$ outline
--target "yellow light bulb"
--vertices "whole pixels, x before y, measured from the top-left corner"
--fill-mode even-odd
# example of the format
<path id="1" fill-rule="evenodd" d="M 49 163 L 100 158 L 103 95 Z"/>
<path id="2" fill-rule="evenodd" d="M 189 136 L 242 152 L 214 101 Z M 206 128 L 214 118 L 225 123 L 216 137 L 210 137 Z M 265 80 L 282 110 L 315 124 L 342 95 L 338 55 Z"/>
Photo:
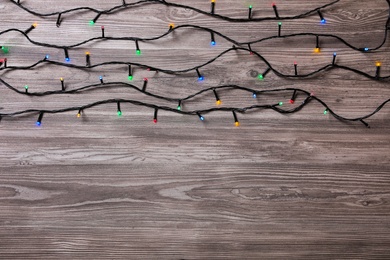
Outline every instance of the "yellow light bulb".
<path id="1" fill-rule="evenodd" d="M 84 53 L 87 55 L 90 55 L 90 52 L 88 51 Z"/>
<path id="2" fill-rule="evenodd" d="M 64 80 L 61 76 L 60 81 L 64 81 Z"/>
<path id="3" fill-rule="evenodd" d="M 169 26 L 170 28 L 174 28 L 175 27 L 174 23 L 170 23 Z"/>
<path id="4" fill-rule="evenodd" d="M 320 48 L 315 48 L 314 51 L 316 53 L 320 53 Z"/>
<path id="5" fill-rule="evenodd" d="M 240 122 L 236 121 L 235 124 L 236 127 L 239 127 L 240 126 Z"/>
<path id="6" fill-rule="evenodd" d="M 217 105 L 221 105 L 222 101 L 221 103 L 221 100 L 217 100 L 216 103 Z"/>
<path id="7" fill-rule="evenodd" d="M 37 23 L 33 23 L 32 25 L 35 29 L 38 25 Z"/>
<path id="8" fill-rule="evenodd" d="M 77 115 L 78 118 L 82 116 L 81 115 L 79 112 Z"/>
<path id="9" fill-rule="evenodd" d="M 215 3 L 215 0 L 211 0 L 212 3 Z"/>
<path id="10" fill-rule="evenodd" d="M 376 62 L 376 66 L 379 67 L 381 66 L 381 63 L 380 62 Z"/>

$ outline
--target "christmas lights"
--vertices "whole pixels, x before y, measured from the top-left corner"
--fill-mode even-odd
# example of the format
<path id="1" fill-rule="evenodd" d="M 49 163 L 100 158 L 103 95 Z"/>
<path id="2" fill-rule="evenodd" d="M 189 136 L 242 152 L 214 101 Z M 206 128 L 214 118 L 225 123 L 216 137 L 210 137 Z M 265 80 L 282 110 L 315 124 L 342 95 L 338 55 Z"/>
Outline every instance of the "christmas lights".
<path id="1" fill-rule="evenodd" d="M 0 46 L 2 51 L 3 51 L 4 55 L 5 54 L 9 53 L 9 47 L 7 46 Z M 1 32 L 0 35 L 2 34 Z"/>
<path id="2" fill-rule="evenodd" d="M 215 0 L 211 0 L 211 14 L 214 14 L 215 10 Z"/>
<path id="3" fill-rule="evenodd" d="M 57 18 L 56 25 L 58 27 L 60 27 L 61 21 L 62 21 L 61 18 L 62 13 L 59 13 Z"/>
<path id="4" fill-rule="evenodd" d="M 98 19 L 101 15 L 103 13 L 99 12 L 101 13 L 98 13 L 96 17 L 88 23 L 91 25 L 94 25 Z"/>
<path id="5" fill-rule="evenodd" d="M 144 79 L 144 85 L 141 89 L 133 85 L 124 83 L 124 86 L 133 88 L 152 96 L 178 102 L 176 109 L 154 105 L 132 100 L 114 99 L 100 101 L 80 107 L 74 108 L 75 107 L 58 110 L 27 110 L 10 113 L 0 113 L 0 117 L 15 116 L 30 113 L 40 113 L 36 124 L 40 126 L 44 113 L 61 113 L 74 110 L 78 110 L 77 116 L 80 117 L 81 111 L 99 105 L 116 102 L 118 107 L 118 116 L 122 115 L 120 108 L 120 102 L 126 102 L 155 109 L 154 122 L 157 123 L 157 113 L 158 109 L 190 115 L 197 115 L 202 122 L 204 118 L 201 114 L 212 112 L 217 110 L 226 111 L 231 111 L 234 116 L 236 127 L 240 124 L 237 118 L 236 112 L 244 112 L 248 110 L 259 108 L 268 108 L 281 113 L 290 113 L 297 112 L 311 100 L 316 100 L 325 106 L 324 114 L 330 114 L 339 119 L 347 121 L 359 121 L 368 127 L 368 124 L 363 120 L 370 117 L 379 111 L 389 100 L 382 103 L 374 112 L 363 117 L 348 119 L 335 114 L 325 103 L 310 93 L 303 90 L 295 89 L 283 89 L 294 91 L 289 103 L 294 104 L 298 92 L 305 94 L 306 97 L 302 104 L 291 110 L 283 110 L 279 107 L 283 105 L 283 101 L 273 105 L 258 105 L 241 108 L 228 108 L 224 107 L 193 111 L 182 111 L 182 100 L 186 100 L 197 95 L 195 94 L 183 99 L 174 99 L 167 97 L 162 97 L 146 92 L 147 79 Z M 153 68 L 142 64 L 130 63 L 120 63 L 115 61 L 98 64 L 91 66 L 89 52 L 86 53 L 86 66 L 91 68 L 113 64 L 125 64 L 129 66 L 129 72 L 128 79 L 132 81 L 133 77 L 131 67 L 133 65 L 150 70 L 159 71 L 170 74 L 182 73 L 190 71 L 195 69 L 197 73 L 199 82 L 205 79 L 200 73 L 198 69 L 215 61 L 215 60 L 231 50 L 244 50 L 256 55 L 268 66 L 264 73 L 258 75 L 259 80 L 264 78 L 268 72 L 273 71 L 277 76 L 284 77 L 309 77 L 315 74 L 330 68 L 344 69 L 367 77 L 371 79 L 380 80 L 390 78 L 390 76 L 380 77 L 380 72 L 381 62 L 376 62 L 376 74 L 373 76 L 350 67 L 335 65 L 336 53 L 334 53 L 332 63 L 310 73 L 302 75 L 298 75 L 297 64 L 294 62 L 294 75 L 284 74 L 274 69 L 269 62 L 258 53 L 252 51 L 250 44 L 272 39 L 277 36 L 268 37 L 250 42 L 240 43 L 235 41 L 222 34 L 205 27 L 189 25 L 183 25 L 176 27 L 171 23 L 168 32 L 159 36 L 147 39 L 128 37 L 121 38 L 109 37 L 105 40 L 129 40 L 135 42 L 137 55 L 141 54 L 138 41 L 147 41 L 160 39 L 176 29 L 190 27 L 205 30 L 211 33 L 211 45 L 215 45 L 214 33 L 221 37 L 238 45 L 248 45 L 248 49 L 234 46 L 226 50 L 216 57 L 201 65 L 193 68 L 176 71 Z M 299 34 L 281 35 L 281 22 L 278 23 L 278 37 L 295 37 L 313 35 L 316 37 L 316 45 L 315 52 L 320 52 L 319 37 L 331 37 L 339 40 L 349 47 L 353 49 L 365 52 L 378 49 L 384 45 L 387 37 L 387 27 L 389 23 L 389 17 L 386 24 L 384 41 L 377 47 L 371 49 L 367 47 L 361 48 L 357 48 L 351 45 L 338 36 L 326 34 L 298 33 Z M 18 31 L 24 35 L 32 44 L 37 45 L 54 48 L 63 48 L 65 55 L 65 61 L 70 63 L 68 49 L 75 48 L 88 42 L 105 38 L 103 25 L 102 28 L 102 37 L 97 37 L 89 39 L 80 43 L 69 46 L 58 46 L 45 43 L 41 43 L 31 40 L 27 34 L 36 27 L 36 24 L 24 32 L 16 29 L 11 29 L 1 32 L 0 35 L 7 32 L 14 31 Z M 321 19 L 321 24 L 325 24 L 326 22 L 321 13 L 322 8 L 332 5 L 339 1 L 335 1 L 329 4 L 299 16 L 291 18 L 285 17 L 280 17 L 275 4 L 272 5 L 275 13 L 276 18 L 270 19 L 266 18 L 252 19 L 251 15 L 252 9 L 250 5 L 248 20 L 244 19 L 234 19 L 243 22 L 250 20 L 257 21 L 269 20 L 298 19 L 314 12 L 318 13 Z M 8 69 L 12 70 L 19 69 L 27 69 L 32 68 L 44 61 L 49 64 L 64 66 L 75 68 L 84 68 L 84 66 L 62 63 L 50 60 L 47 54 L 44 59 L 30 66 L 18 67 L 14 66 L 10 67 L 6 67 L 6 59 L 3 58 L 4 68 L 0 68 L 0 70 Z M 65 88 L 63 78 L 61 78 L 62 92 L 68 93 L 72 94 L 86 89 L 96 87 L 96 84 L 90 85 L 67 91 Z M 58 94 L 58 91 L 35 92 L 28 92 L 28 87 L 26 84 L 24 94 L 37 96 L 44 95 Z M 93 19 L 91 24 L 95 24 L 98 18 L 103 14 L 108 14 L 119 8 L 114 8 L 104 11 L 99 11 L 89 8 L 88 10 L 97 12 L 97 16 Z M 252 96 L 256 98 L 258 93 L 268 93 L 263 91 L 258 91 L 251 89 L 230 85 L 229 88 L 234 88 L 252 92 Z M 61 13 L 45 14 L 43 15 L 33 12 L 21 5 L 20 7 L 36 15 L 43 16 L 58 15 L 57 22 L 57 27 L 61 22 Z M 221 104 L 216 89 L 221 89 L 225 86 L 221 86 L 202 90 L 199 94 L 212 89 L 216 99 L 217 106 Z M 103 77 L 99 76 L 100 82 L 104 87 L 117 84 L 112 82 L 103 83 Z M 0 80 L 5 86 L 22 94 L 21 92 L 1 79 Z M 183 7 L 184 5 L 169 3 L 162 1 L 156 1 L 171 6 Z M 230 20 L 230 18 L 214 14 L 214 8 L 211 14 L 218 18 Z M 8 47 L 0 46 L 4 53 L 8 53 Z M 123 6 L 126 7 L 140 3 L 128 4 L 123 0 Z M 65 11 L 63 13 L 76 11 L 76 9 Z M 157 2 L 153 0 L 146 0 L 145 2 Z M 215 0 L 212 0 L 212 6 L 215 5 Z M 84 8 L 77 8 L 78 11 Z"/>
<path id="6" fill-rule="evenodd" d="M 91 66 L 90 59 L 90 52 L 86 52 L 85 55 L 86 53 L 86 66 L 89 67 Z"/>
<path id="7" fill-rule="evenodd" d="M 60 80 L 61 84 L 61 87 L 62 91 L 65 91 L 65 87 L 64 80 L 61 76 Z"/>
<path id="8" fill-rule="evenodd" d="M 30 26 L 32 27 L 30 27 L 24 32 L 26 35 L 30 32 L 37 27 L 37 24 L 35 23 Z"/>
<path id="9" fill-rule="evenodd" d="M 31 43 L 35 45 L 50 48 L 62 49 L 66 50 L 82 46 L 93 41 L 104 40 L 113 40 L 134 41 L 136 45 L 136 54 L 140 56 L 141 52 L 139 46 L 139 41 L 147 42 L 148 41 L 155 41 L 167 36 L 177 30 L 187 28 L 191 28 L 206 31 L 215 35 L 217 35 L 234 44 L 241 46 L 258 43 L 278 38 L 287 38 L 309 36 L 316 36 L 316 45 L 315 52 L 320 52 L 319 37 L 336 39 L 351 49 L 362 52 L 374 51 L 380 49 L 385 44 L 387 40 L 388 29 L 385 25 L 384 32 L 384 37 L 382 41 L 378 46 L 370 48 L 366 47 L 363 48 L 354 46 L 339 36 L 331 34 L 298 33 L 281 35 L 282 22 L 278 22 L 278 33 L 276 36 L 272 36 L 246 42 L 239 42 L 221 33 L 210 28 L 195 25 L 187 24 L 180 25 L 173 28 L 170 27 L 167 32 L 155 37 L 147 38 L 123 37 L 104 37 L 104 26 L 102 26 L 102 37 L 94 37 L 72 45 L 64 46 L 35 41 L 30 38 L 24 31 L 14 28 L 0 32 L 0 35 L 14 31 L 20 33 Z M 2 51 L 5 53 L 9 52 L 9 46 L 1 46 Z M 386 24 L 390 24 L 390 16 L 389 14 Z"/>
<path id="10" fill-rule="evenodd" d="M 258 79 L 263 80 L 266 75 L 271 71 L 271 69 L 269 66 L 263 73 L 258 75 Z"/>
<path id="11" fill-rule="evenodd" d="M 153 121 L 156 125 L 157 122 L 158 108 L 155 108 L 154 113 Z"/>
<path id="12" fill-rule="evenodd" d="M 197 8 L 187 5 L 170 2 L 163 0 L 142 0 L 137 2 L 131 3 L 125 3 L 125 1 L 121 4 L 105 10 L 98 10 L 94 8 L 88 7 L 79 7 L 61 11 L 61 12 L 44 13 L 40 13 L 32 10 L 20 4 L 19 1 L 9 0 L 13 3 L 27 12 L 33 15 L 40 17 L 60 16 L 60 14 L 65 13 L 69 13 L 81 11 L 88 11 L 96 13 L 98 15 L 89 22 L 93 25 L 102 14 L 108 15 L 118 11 L 119 10 L 123 10 L 127 8 L 148 4 L 161 4 L 170 7 L 174 7 L 186 9 L 190 10 L 206 15 L 223 20 L 233 22 L 265 21 L 274 20 L 286 20 L 299 19 L 307 17 L 317 12 L 330 6 L 334 5 L 341 0 L 337 0 L 321 6 L 301 14 L 293 16 L 280 17 L 279 14 L 275 11 L 275 17 L 252 18 L 252 4 L 249 9 L 248 19 L 242 18 L 233 18 L 226 16 L 215 14 L 215 0 L 211 2 L 211 12 L 207 12 Z M 60 25 L 58 17 L 57 19 L 57 26 Z M 275 5 L 273 5 L 274 9 L 277 10 Z"/>
<path id="13" fill-rule="evenodd" d="M 120 103 L 118 100 L 117 105 L 117 113 L 118 117 L 122 116 L 122 111 L 121 110 Z"/>
<path id="14" fill-rule="evenodd" d="M 204 121 L 206 119 L 198 112 L 196 112 L 196 113 L 201 121 Z"/>
<path id="15" fill-rule="evenodd" d="M 316 35 L 316 46 L 314 50 L 315 53 L 319 53 L 320 51 L 319 41 L 319 37 L 320 36 Z"/>
<path id="16" fill-rule="evenodd" d="M 3 58 L 5 59 L 1 59 L 0 62 L 0 66 L 3 65 L 4 65 L 4 68 L 7 68 L 7 58 Z"/>
<path id="17" fill-rule="evenodd" d="M 65 60 L 66 62 L 70 62 L 69 54 L 67 48 L 64 48 Z"/>
<path id="18" fill-rule="evenodd" d="M 274 2 L 272 5 L 275 15 L 277 19 L 280 19 L 276 4 Z"/>
<path id="19" fill-rule="evenodd" d="M 294 68 L 295 76 L 298 76 L 297 64 L 298 63 L 294 62 Z"/>
<path id="20" fill-rule="evenodd" d="M 136 49 L 136 53 L 137 55 L 141 55 L 141 49 L 140 51 L 138 40 L 135 40 Z"/>
<path id="21" fill-rule="evenodd" d="M 132 67 L 130 63 L 128 66 L 128 78 L 130 81 L 133 80 Z"/>
<path id="22" fill-rule="evenodd" d="M 37 120 L 36 123 L 37 126 L 41 126 L 44 113 L 45 112 L 40 112 Z"/>
<path id="23" fill-rule="evenodd" d="M 351 67 L 330 63 L 318 69 L 313 71 L 306 74 L 301 74 L 297 75 L 293 74 L 285 74 L 273 68 L 269 62 L 261 55 L 258 52 L 244 48 L 234 46 L 220 53 L 220 54 L 201 65 L 190 68 L 178 70 L 166 70 L 159 68 L 153 68 L 147 65 L 138 63 L 134 63 L 115 61 L 107 62 L 96 64 L 89 66 L 84 66 L 75 64 L 63 63 L 51 60 L 45 59 L 39 61 L 29 66 L 14 66 L 0 67 L 0 71 L 4 70 L 31 69 L 37 66 L 42 63 L 50 64 L 54 65 L 74 68 L 81 69 L 90 69 L 102 66 L 112 65 L 116 64 L 117 65 L 121 64 L 129 66 L 129 74 L 128 79 L 131 80 L 133 79 L 132 70 L 132 64 L 141 68 L 148 69 L 168 74 L 178 75 L 176 74 L 186 73 L 195 70 L 198 76 L 198 81 L 202 81 L 206 78 L 200 73 L 199 68 L 201 68 L 212 63 L 222 56 L 227 54 L 228 52 L 240 50 L 252 53 L 265 63 L 268 67 L 264 72 L 258 75 L 258 79 L 263 80 L 268 73 L 272 71 L 279 77 L 290 78 L 306 78 L 325 71 L 330 68 L 337 69 L 347 70 L 370 79 L 379 81 L 389 79 L 390 75 L 384 76 L 371 75 L 365 72 L 355 69 Z M 0 77 L 0 82 L 3 82 L 5 84 L 3 80 Z"/>
<path id="24" fill-rule="evenodd" d="M 100 37 L 105 38 L 105 27 L 103 26 L 101 26 L 101 30 L 102 36 Z"/>
<path id="25" fill-rule="evenodd" d="M 145 92 L 146 90 L 147 85 L 148 81 L 148 80 L 149 79 L 145 78 L 144 77 L 143 82 L 142 92 Z"/>
<path id="26" fill-rule="evenodd" d="M 215 88 L 212 89 L 215 96 L 216 101 L 216 105 L 221 105 L 222 102 L 221 101 L 217 92 Z"/>
<path id="27" fill-rule="evenodd" d="M 236 128 L 237 127 L 240 126 L 240 122 L 239 122 L 236 114 L 234 110 L 232 111 L 235 123 Z"/>
<path id="28" fill-rule="evenodd" d="M 320 16 L 320 23 L 322 24 L 326 24 L 326 18 L 325 20 L 320 10 L 319 10 L 317 11 L 319 16 Z"/>
<path id="29" fill-rule="evenodd" d="M 178 113 L 185 115 L 195 115 L 199 117 L 201 121 L 205 120 L 202 114 L 209 113 L 216 111 L 230 111 L 235 113 L 238 112 L 243 113 L 249 110 L 262 109 L 271 109 L 282 114 L 288 114 L 300 111 L 304 106 L 308 105 L 310 100 L 315 100 L 324 106 L 327 112 L 327 113 L 340 120 L 345 121 L 361 121 L 365 126 L 370 127 L 364 120 L 378 113 L 386 104 L 390 102 L 390 99 L 388 99 L 378 106 L 373 112 L 361 117 L 353 118 L 347 118 L 337 114 L 326 105 L 326 103 L 306 90 L 295 88 L 286 88 L 284 89 L 261 90 L 256 92 L 263 95 L 270 93 L 290 91 L 298 92 L 307 96 L 300 105 L 288 110 L 284 110 L 280 108 L 283 104 L 283 102 L 271 105 L 267 104 L 259 105 L 254 105 L 240 108 L 238 107 L 218 107 L 201 110 L 189 111 L 183 111 L 182 109 L 172 108 L 164 106 L 159 106 L 134 100 L 122 99 L 112 99 L 99 101 L 79 107 L 72 107 L 56 110 L 48 110 L 30 109 L 9 113 L 0 113 L 0 117 L 13 117 L 26 114 L 37 113 L 39 114 L 37 125 L 41 125 L 43 114 L 47 113 L 52 114 L 63 113 L 71 111 L 78 111 L 79 114 L 86 109 L 89 109 L 100 105 L 112 103 L 129 103 L 135 105 L 154 108 L 154 116 L 153 121 L 157 124 L 157 113 L 159 109 L 161 110 Z M 215 89 L 239 89 L 244 91 L 253 92 L 256 90 L 235 85 L 224 85 L 226 86 L 221 86 L 210 88 L 215 94 Z M 177 101 L 188 99 L 204 92 L 204 90 L 186 98 L 178 99 Z M 236 116 L 235 118 L 235 124 L 239 123 Z M 118 111 L 122 112 L 119 107 Z"/>
<path id="30" fill-rule="evenodd" d="M 334 52 L 333 55 L 332 65 L 335 65 L 336 58 L 337 54 L 338 53 Z"/>
<path id="31" fill-rule="evenodd" d="M 200 73 L 198 68 L 195 69 L 198 77 L 198 81 L 203 81 L 204 79 L 204 78 Z"/>
<path id="32" fill-rule="evenodd" d="M 376 73 L 375 77 L 378 78 L 380 77 L 380 73 L 381 63 L 380 62 L 376 62 Z"/>
<path id="33" fill-rule="evenodd" d="M 278 25 L 278 37 L 281 37 L 281 30 L 282 22 L 279 22 Z"/>
<path id="34" fill-rule="evenodd" d="M 289 99 L 290 104 L 294 104 L 295 102 L 296 97 L 297 93 L 297 90 L 294 90 L 292 96 L 290 100 Z"/>
<path id="35" fill-rule="evenodd" d="M 250 52 L 251 55 L 253 55 L 253 54 L 250 43 L 248 43 L 248 48 Z"/>
<path id="36" fill-rule="evenodd" d="M 215 33 L 211 32 L 211 45 L 214 46 L 216 45 L 214 34 Z"/>

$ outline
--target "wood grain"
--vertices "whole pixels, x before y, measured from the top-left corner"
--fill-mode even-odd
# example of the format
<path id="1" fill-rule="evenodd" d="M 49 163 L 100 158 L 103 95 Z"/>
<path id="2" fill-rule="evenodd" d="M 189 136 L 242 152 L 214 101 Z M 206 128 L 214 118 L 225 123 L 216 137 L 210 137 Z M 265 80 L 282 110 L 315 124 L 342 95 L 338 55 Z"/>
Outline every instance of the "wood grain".
<path id="1" fill-rule="evenodd" d="M 123 117 L 117 118 L 115 104 L 88 109 L 80 120 L 72 113 L 45 115 L 42 128 L 34 127 L 35 116 L 4 118 L 0 125 L 0 259 L 388 259 L 390 255 L 390 133 L 389 106 L 367 121 L 372 128 L 365 128 L 361 123 L 346 123 L 322 114 L 323 107 L 313 102 L 299 113 L 285 116 L 268 110 L 238 114 L 242 126 L 235 128 L 231 114 L 220 112 L 208 114 L 204 125 L 195 118 L 161 111 L 158 124 L 152 124 L 153 110 L 122 104 Z M 174 97 L 182 97 L 206 87 L 224 84 L 237 84 L 258 89 L 297 87 L 312 91 L 338 113 L 348 117 L 357 117 L 371 112 L 390 95 L 389 81 L 375 82 L 340 69 L 329 70 L 308 79 L 300 80 L 284 79 L 270 73 L 263 82 L 256 79 L 257 74 L 265 70 L 266 65 L 254 57 L 242 52 L 231 52 L 201 70 L 207 79 L 200 85 L 196 80 L 196 72 L 176 76 L 136 69 L 134 83 L 141 86 L 143 77 L 149 77 L 148 91 Z M 244 41 L 276 35 L 276 21 L 244 24 L 225 22 L 185 9 L 149 4 L 102 16 L 95 26 L 87 26 L 95 14 L 84 12 L 65 16 L 60 28 L 55 27 L 56 17 L 42 19 L 28 14 L 7 0 L 0 3 L 0 31 L 10 28 L 26 29 L 35 21 L 40 25 L 28 35 L 34 40 L 56 44 L 71 44 L 100 35 L 100 24 L 105 26 L 107 35 L 149 37 L 165 32 L 169 23 L 207 26 L 240 41 Z M 141 43 L 142 55 L 136 57 L 134 44 L 126 41 L 94 42 L 70 51 L 73 64 L 85 64 L 84 51 L 90 51 L 92 63 L 114 60 L 138 62 L 168 69 L 184 69 L 205 62 L 231 46 L 229 42 L 217 37 L 217 46 L 210 48 L 210 34 L 194 29 L 182 29 L 156 42 Z M 311 36 L 267 41 L 251 46 L 281 72 L 292 73 L 294 60 L 299 63 L 299 73 L 306 73 L 330 63 L 333 51 L 338 52 L 337 63 L 375 74 L 375 61 L 382 61 L 382 75 L 390 74 L 389 42 L 374 53 L 359 53 L 332 39 L 321 39 L 322 53 L 314 54 L 315 39 Z M 336 34 L 357 47 L 376 46 L 381 42 L 388 13 L 386 1 L 343 1 L 323 11 L 328 23 L 320 27 L 317 14 L 298 21 L 283 21 L 283 33 L 307 32 Z M 127 81 L 127 66 L 112 65 L 83 71 L 49 65 L 25 71 L 1 71 L 0 77 L 21 90 L 27 83 L 32 91 L 54 90 L 60 88 L 59 78 L 63 76 L 69 89 L 97 82 L 100 74 L 108 81 Z M 0 108 L 5 112 L 29 108 L 55 109 L 81 105 L 108 98 L 131 98 L 163 105 L 175 105 L 118 88 L 90 91 L 75 95 L 60 95 L 45 97 L 24 97 L 0 85 Z M 63 51 L 34 46 L 18 33 L 0 35 L 0 43 L 13 46 L 8 56 L 9 65 L 32 64 L 48 53 L 53 60 L 63 61 Z M 248 4 L 253 4 L 255 17 L 272 16 L 273 10 L 269 2 L 217 1 L 216 12 L 233 17 L 246 17 Z M 286 101 L 290 96 L 263 96 L 256 100 L 237 91 L 228 91 L 220 94 L 225 106 Z M 277 2 L 280 15 L 298 15 L 328 2 L 322 1 L 290 0 Z M 51 12 L 81 6 L 80 1 L 26 1 L 22 4 L 39 12 Z M 206 95 L 182 105 L 189 110 L 206 108 L 214 105 L 215 97 Z M 103 9 L 118 5 L 121 1 L 97 1 L 87 0 L 81 4 Z M 173 1 L 207 10 L 211 7 L 209 1 Z"/>

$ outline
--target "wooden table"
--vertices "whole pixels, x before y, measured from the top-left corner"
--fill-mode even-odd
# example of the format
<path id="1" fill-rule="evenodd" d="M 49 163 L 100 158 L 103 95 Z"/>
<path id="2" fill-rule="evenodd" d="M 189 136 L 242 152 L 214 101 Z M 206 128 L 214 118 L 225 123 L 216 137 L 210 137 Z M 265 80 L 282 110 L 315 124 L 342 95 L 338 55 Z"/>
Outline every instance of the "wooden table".
<path id="1" fill-rule="evenodd" d="M 40 127 L 35 126 L 38 114 L 2 118 L 0 127 L 0 259 L 283 259 L 390 259 L 390 135 L 389 104 L 367 121 L 371 129 L 358 122 L 343 122 L 323 113 L 324 107 L 314 100 L 298 113 L 284 115 L 265 108 L 237 114 L 241 126 L 235 128 L 232 112 L 218 111 L 206 114 L 204 123 L 197 117 L 159 110 L 157 124 L 153 124 L 154 109 L 125 103 L 121 104 L 122 117 L 118 117 L 115 102 L 85 110 L 79 119 L 76 111 L 59 114 L 45 114 Z M 198 83 L 196 71 L 174 75 L 133 66 L 133 85 L 142 88 L 144 77 L 148 78 L 147 90 L 157 95 L 180 98 L 210 87 L 233 84 L 258 90 L 299 88 L 313 93 L 338 114 L 352 118 L 369 114 L 390 96 L 390 81 L 376 81 L 343 69 L 328 69 L 309 78 L 283 78 L 270 71 L 263 80 L 256 79 L 268 66 L 256 56 L 241 50 L 229 52 L 200 70 L 205 80 Z M 106 37 L 152 37 L 165 33 L 172 22 L 176 26 L 188 24 L 210 28 L 240 42 L 277 35 L 278 21 L 240 23 L 224 21 L 192 10 L 155 3 L 121 9 L 113 14 L 101 16 L 92 27 L 88 24 L 97 14 L 86 11 L 63 14 L 60 28 L 56 26 L 57 16 L 43 18 L 30 14 L 8 0 L 0 2 L 0 32 L 13 27 L 25 31 L 36 21 L 38 27 L 27 34 L 34 41 L 60 45 L 71 45 L 100 35 L 104 25 Z M 180 28 L 159 40 L 140 43 L 141 55 L 136 55 L 134 41 L 97 40 L 69 50 L 70 64 L 85 65 L 85 52 L 90 52 L 91 64 L 113 61 L 133 62 L 164 69 L 175 70 L 191 68 L 208 61 L 234 44 L 216 35 L 216 46 L 210 46 L 210 33 L 200 29 Z M 333 53 L 337 51 L 337 64 L 351 67 L 375 76 L 377 60 L 381 62 L 381 75 L 390 75 L 389 42 L 375 52 L 359 52 L 332 38 L 320 37 L 321 53 L 313 53 L 317 39 L 312 36 L 273 39 L 250 45 L 252 49 L 263 56 L 275 69 L 285 74 L 293 74 L 296 61 L 299 75 L 311 72 L 332 62 Z M 369 1 L 342 1 L 321 11 L 328 23 L 322 25 L 316 12 L 302 19 L 282 21 L 282 34 L 305 33 L 337 35 L 356 47 L 377 46 L 382 42 L 389 7 L 385 0 Z M 23 92 L 26 84 L 30 93 L 61 89 L 61 76 L 68 90 L 99 82 L 99 75 L 107 82 L 128 82 L 128 65 L 107 65 L 83 70 L 44 63 L 31 70 L 0 70 L 0 78 Z M 27 109 L 58 109 L 80 106 L 100 100 L 122 98 L 175 108 L 178 104 L 146 96 L 141 92 L 121 87 L 100 88 L 76 94 L 65 94 L 36 97 L 19 94 L 0 84 L 0 114 Z M 49 54 L 50 60 L 64 63 L 64 50 L 33 45 L 20 33 L 10 32 L 0 36 L 0 45 L 11 46 L 8 54 L 0 53 L 0 58 L 7 58 L 7 66 L 29 66 Z M 223 107 L 244 107 L 250 105 L 284 102 L 283 109 L 290 109 L 301 103 L 305 96 L 299 95 L 294 106 L 288 103 L 292 92 L 258 95 L 255 100 L 250 93 L 237 90 L 218 91 Z M 215 13 L 235 18 L 248 18 L 248 5 L 253 4 L 252 18 L 274 17 L 270 1 L 216 0 Z M 59 11 L 87 5 L 102 10 L 121 4 L 119 0 L 22 1 L 23 6 L 42 13 Z M 294 16 L 328 3 L 324 1 L 289 0 L 276 2 L 280 16 Z M 182 112 L 216 107 L 214 93 L 208 92 L 182 104 Z M 168 0 L 204 10 L 210 12 L 210 0 L 187 1 Z"/>

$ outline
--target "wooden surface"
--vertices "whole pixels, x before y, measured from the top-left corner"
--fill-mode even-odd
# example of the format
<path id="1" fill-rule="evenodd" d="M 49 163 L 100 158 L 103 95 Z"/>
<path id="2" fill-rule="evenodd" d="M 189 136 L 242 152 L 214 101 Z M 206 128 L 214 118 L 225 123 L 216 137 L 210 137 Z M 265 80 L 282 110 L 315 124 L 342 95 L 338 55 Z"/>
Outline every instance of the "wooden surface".
<path id="1" fill-rule="evenodd" d="M 158 124 L 152 124 L 153 109 L 122 104 L 123 117 L 116 117 L 116 104 L 106 105 L 85 111 L 81 120 L 72 113 L 45 115 L 42 128 L 35 127 L 36 115 L 1 120 L 0 128 L 0 259 L 308 259 L 390 259 L 390 106 L 385 107 L 380 113 L 369 119 L 370 130 L 359 123 L 345 123 L 323 114 L 323 107 L 313 102 L 299 113 L 285 116 L 266 109 L 238 115 L 242 126 L 235 128 L 231 113 L 219 112 L 208 114 L 205 124 L 193 117 L 160 111 Z M 206 80 L 198 84 L 194 71 L 178 76 L 135 69 L 134 84 L 142 87 L 142 77 L 149 77 L 148 90 L 161 95 L 183 97 L 207 87 L 230 83 L 258 89 L 297 87 L 312 91 L 338 113 L 347 117 L 358 117 L 369 113 L 390 96 L 390 82 L 376 82 L 343 70 L 329 70 L 305 80 L 283 79 L 270 72 L 263 82 L 255 77 L 266 69 L 266 64 L 244 52 L 231 52 L 202 70 Z M 39 26 L 28 35 L 34 40 L 58 44 L 71 44 L 100 35 L 100 26 L 105 25 L 106 35 L 147 37 L 161 34 L 166 31 L 169 23 L 207 26 L 241 42 L 271 36 L 277 34 L 277 21 L 244 24 L 224 22 L 189 10 L 154 4 L 131 8 L 100 18 L 94 27 L 87 24 L 96 14 L 85 12 L 63 16 L 61 27 L 56 27 L 56 17 L 43 19 L 30 15 L 7 0 L 0 2 L 0 31 L 10 28 L 26 29 L 35 21 Z M 84 51 L 90 51 L 92 63 L 115 60 L 138 62 L 167 69 L 189 68 L 210 59 L 233 45 L 217 36 L 217 47 L 210 47 L 210 34 L 194 29 L 182 29 L 156 42 L 141 43 L 142 56 L 135 56 L 134 43 L 123 41 L 98 41 L 70 51 L 72 63 L 84 65 Z M 321 39 L 321 54 L 314 54 L 315 39 L 310 36 L 288 39 L 277 39 L 253 45 L 275 68 L 285 73 L 293 73 L 293 62 L 297 60 L 300 73 L 309 72 L 329 63 L 334 51 L 338 52 L 337 63 L 375 74 L 375 61 L 382 61 L 382 75 L 390 74 L 389 43 L 375 53 L 362 53 L 351 50 L 336 40 Z M 334 33 L 358 47 L 375 46 L 381 42 L 388 11 L 387 1 L 343 1 L 323 11 L 328 23 L 322 27 L 316 14 L 304 19 L 283 22 L 283 32 Z M 59 77 L 64 77 L 69 89 L 97 82 L 100 74 L 107 81 L 127 81 L 127 67 L 122 65 L 108 66 L 82 71 L 63 67 L 42 65 L 33 70 L 2 71 L 0 77 L 21 89 L 27 84 L 32 92 L 60 89 Z M 0 106 L 5 113 L 29 108 L 54 109 L 82 105 L 107 98 L 130 98 L 173 107 L 177 105 L 146 97 L 133 91 L 119 88 L 91 91 L 75 95 L 59 95 L 39 98 L 19 95 L 0 85 Z M 48 53 L 53 60 L 63 61 L 63 51 L 34 46 L 17 32 L 0 36 L 0 45 L 6 43 L 12 47 L 7 57 L 10 66 L 32 64 Z M 269 1 L 246 1 L 218 0 L 215 12 L 237 18 L 247 16 L 247 5 L 254 4 L 254 17 L 273 16 Z M 224 106 L 241 106 L 285 101 L 287 109 L 289 96 L 277 95 L 253 98 L 238 91 L 227 91 L 220 94 Z M 277 2 L 280 15 L 297 15 L 328 2 L 322 1 L 290 0 Z M 35 1 L 23 0 L 22 4 L 40 12 L 58 11 L 80 6 L 80 1 Z M 184 104 L 186 110 L 201 109 L 216 106 L 213 95 L 206 95 Z M 109 8 L 122 2 L 113 0 L 99 1 L 87 0 L 81 4 L 98 8 Z M 175 1 L 209 11 L 210 0 Z"/>

